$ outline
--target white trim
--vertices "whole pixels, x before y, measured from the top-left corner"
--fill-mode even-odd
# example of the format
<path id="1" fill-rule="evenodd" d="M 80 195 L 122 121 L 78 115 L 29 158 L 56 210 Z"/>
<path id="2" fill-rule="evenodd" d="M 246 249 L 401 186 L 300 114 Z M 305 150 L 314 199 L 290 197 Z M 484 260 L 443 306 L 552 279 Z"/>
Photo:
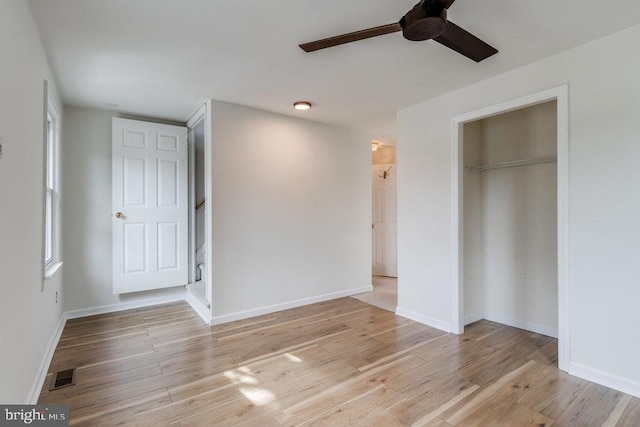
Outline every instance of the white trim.
<path id="1" fill-rule="evenodd" d="M 210 312 L 209 316 L 213 317 L 214 310 L 213 299 L 213 291 L 215 284 L 213 277 L 214 266 L 213 259 L 213 222 L 212 218 L 213 202 L 214 198 L 213 195 L 212 154 L 212 144 L 213 114 L 212 101 L 210 98 L 202 108 L 205 119 L 205 126 L 204 131 L 205 137 L 204 144 L 205 168 L 204 172 L 205 176 L 205 200 L 207 201 L 204 206 L 205 240 L 206 247 L 205 258 L 205 263 L 207 266 L 206 273 L 206 277 L 200 279 L 207 283 L 206 292 L 206 298 L 210 306 Z"/>
<path id="2" fill-rule="evenodd" d="M 540 325 L 523 321 L 492 313 L 485 312 L 483 315 L 484 319 L 517 328 L 522 329 L 555 338 L 558 338 L 558 330 Z"/>
<path id="3" fill-rule="evenodd" d="M 67 319 L 72 319 L 96 315 L 121 311 L 132 309 L 164 304 L 181 301 L 185 300 L 185 292 L 166 296 L 142 299 L 137 301 L 120 303 L 101 306 L 76 310 L 66 312 Z"/>
<path id="4" fill-rule="evenodd" d="M 557 199 L 558 221 L 557 225 L 558 241 L 558 314 L 559 363 L 559 369 L 567 371 L 571 363 L 570 352 L 571 347 L 570 326 L 570 280 L 569 261 L 570 249 L 569 245 L 570 239 L 570 199 L 569 190 L 570 180 L 569 176 L 570 167 L 569 163 L 570 153 L 569 141 L 570 137 L 569 124 L 569 89 L 568 84 L 557 88 L 558 94 L 556 98 L 557 106 Z"/>
<path id="5" fill-rule="evenodd" d="M 187 139 L 188 143 L 188 200 L 188 209 L 189 213 L 188 228 L 189 238 L 188 249 L 189 253 L 188 257 L 189 267 L 189 276 L 188 283 L 195 283 L 196 279 L 196 239 L 196 211 L 195 206 L 196 202 L 195 187 L 195 130 L 188 127 L 188 135 Z"/>
<path id="6" fill-rule="evenodd" d="M 203 120 L 206 112 L 206 103 L 202 104 L 189 120 L 186 125 L 186 127 L 192 129 L 196 127 L 199 122 Z"/>
<path id="7" fill-rule="evenodd" d="M 564 85 L 456 116 L 451 119 L 451 157 L 452 161 L 451 166 L 451 221 L 452 227 L 451 240 L 452 244 L 451 251 L 451 326 L 454 333 L 462 333 L 464 329 L 463 254 L 463 193 L 461 189 L 463 166 L 462 157 L 463 125 L 467 122 L 486 118 L 553 100 L 557 101 L 557 169 L 558 175 L 557 186 L 558 210 L 557 214 L 558 228 L 557 236 L 558 242 L 558 346 L 559 359 L 558 364 L 560 370 L 568 371 L 570 359 L 570 317 L 569 306 L 570 284 L 568 267 L 569 253 L 569 92 L 568 85 Z"/>
<path id="8" fill-rule="evenodd" d="M 347 290 L 300 299 L 274 305 L 247 310 L 237 312 L 219 316 L 212 316 L 210 325 L 217 325 L 245 319 L 275 312 L 298 307 L 326 301 L 372 291 L 374 286 L 363 286 L 365 287 L 355 288 Z"/>
<path id="9" fill-rule="evenodd" d="M 185 300 L 191 307 L 202 319 L 207 325 L 210 325 L 210 308 L 203 304 L 201 301 L 188 291 L 187 291 L 185 295 Z"/>
<path id="10" fill-rule="evenodd" d="M 451 324 L 447 322 L 428 316 L 423 315 L 403 308 L 397 307 L 395 311 L 396 315 L 404 317 L 409 319 L 446 332 L 451 332 Z"/>
<path id="11" fill-rule="evenodd" d="M 53 262 L 48 264 L 45 268 L 44 277 L 46 279 L 50 279 L 59 271 L 63 264 L 62 262 Z"/>
<path id="12" fill-rule="evenodd" d="M 206 123 L 205 119 L 206 109 L 206 104 L 202 104 L 199 108 L 189 120 L 186 125 L 188 132 L 189 160 L 189 232 L 190 241 L 189 245 L 190 279 L 189 283 L 195 283 L 197 275 L 197 264 L 196 260 L 197 256 L 195 222 L 196 224 L 196 214 L 195 205 L 197 201 L 195 197 L 195 128 L 200 122 L 204 121 L 205 131 L 205 141 L 206 139 Z"/>
<path id="13" fill-rule="evenodd" d="M 451 296 L 450 300 L 451 306 L 451 333 L 460 334 L 464 332 L 464 304 L 463 277 L 464 254 L 462 241 L 464 233 L 464 219 L 462 213 L 464 208 L 463 203 L 463 193 L 461 190 L 461 184 L 463 181 L 463 160 L 462 156 L 463 150 L 463 123 L 453 118 L 451 124 L 451 132 L 452 136 L 451 151 L 451 157 L 452 161 L 451 170 L 452 175 L 451 184 L 451 243 Z"/>
<path id="14" fill-rule="evenodd" d="M 62 313 L 57 326 L 51 339 L 47 347 L 39 367 L 37 376 L 28 396 L 28 401 L 25 403 L 34 405 L 37 404 L 40 393 L 43 386 L 52 360 L 59 341 L 65 326 L 68 318 L 66 313 Z"/>
<path id="15" fill-rule="evenodd" d="M 622 392 L 640 398 L 640 382 L 631 380 L 608 372 L 603 371 L 578 363 L 572 362 L 569 367 L 569 374 Z"/>

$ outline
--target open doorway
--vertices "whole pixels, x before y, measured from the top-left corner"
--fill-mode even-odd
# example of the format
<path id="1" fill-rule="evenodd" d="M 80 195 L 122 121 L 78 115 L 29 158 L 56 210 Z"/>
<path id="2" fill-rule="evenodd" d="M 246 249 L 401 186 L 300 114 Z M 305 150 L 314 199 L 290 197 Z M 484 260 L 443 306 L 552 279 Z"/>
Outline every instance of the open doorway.
<path id="1" fill-rule="evenodd" d="M 373 140 L 372 145 L 372 281 L 373 291 L 355 296 L 360 300 L 387 310 L 395 312 L 397 305 L 397 165 L 396 146 L 379 142 Z"/>
<path id="2" fill-rule="evenodd" d="M 562 86 L 453 118 L 452 172 L 452 221 L 454 225 L 452 237 L 452 332 L 463 333 L 465 323 L 489 316 L 501 323 L 558 337 L 558 367 L 565 371 L 568 367 L 568 321 L 566 265 L 567 261 L 568 185 L 568 89 Z M 535 307 L 542 300 L 552 307 Z M 483 213 L 474 218 L 473 208 Z M 528 141 L 528 145 L 518 145 L 515 141 Z M 501 172 L 490 177 L 488 171 Z M 498 297 L 487 304 L 492 295 Z M 487 141 L 488 134 L 495 140 Z"/>
<path id="3" fill-rule="evenodd" d="M 210 266 L 210 258 L 208 254 L 208 212 L 207 193 L 208 189 L 207 180 L 207 138 L 208 134 L 206 116 L 206 105 L 200 109 L 188 123 L 190 155 L 189 162 L 190 177 L 189 181 L 190 195 L 190 218 L 189 283 L 187 287 L 187 300 L 190 304 L 206 322 L 210 323 L 211 313 L 211 281 L 209 272 Z"/>

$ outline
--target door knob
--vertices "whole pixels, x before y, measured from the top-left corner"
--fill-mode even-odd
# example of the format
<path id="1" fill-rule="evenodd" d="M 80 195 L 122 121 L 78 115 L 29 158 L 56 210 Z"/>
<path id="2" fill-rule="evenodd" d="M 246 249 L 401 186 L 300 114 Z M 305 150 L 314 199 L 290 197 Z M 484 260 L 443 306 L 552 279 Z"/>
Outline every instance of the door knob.
<path id="1" fill-rule="evenodd" d="M 116 212 L 115 215 L 115 217 L 119 219 L 124 217 L 123 213 L 121 212 Z"/>

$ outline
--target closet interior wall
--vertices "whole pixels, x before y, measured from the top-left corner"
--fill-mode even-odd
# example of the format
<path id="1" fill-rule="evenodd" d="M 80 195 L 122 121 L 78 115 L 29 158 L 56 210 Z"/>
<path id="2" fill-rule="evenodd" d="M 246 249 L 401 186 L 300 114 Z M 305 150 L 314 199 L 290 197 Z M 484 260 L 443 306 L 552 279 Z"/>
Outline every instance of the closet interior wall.
<path id="1" fill-rule="evenodd" d="M 464 290 L 465 324 L 483 318 L 555 336 L 558 328 L 557 253 L 557 163 L 547 163 L 471 172 L 465 170 L 463 183 L 464 199 Z M 465 124 L 463 150 L 465 168 L 517 160 L 555 157 L 557 150 L 557 121 L 556 102 L 553 101 Z"/>
<path id="2" fill-rule="evenodd" d="M 195 203 L 198 204 L 205 198 L 205 153 L 204 119 L 194 128 L 195 136 L 194 140 L 195 158 Z M 196 211 L 196 240 L 195 244 L 196 250 L 202 248 L 205 242 L 205 205 L 201 205 Z M 204 262 L 202 259 L 197 262 Z"/>

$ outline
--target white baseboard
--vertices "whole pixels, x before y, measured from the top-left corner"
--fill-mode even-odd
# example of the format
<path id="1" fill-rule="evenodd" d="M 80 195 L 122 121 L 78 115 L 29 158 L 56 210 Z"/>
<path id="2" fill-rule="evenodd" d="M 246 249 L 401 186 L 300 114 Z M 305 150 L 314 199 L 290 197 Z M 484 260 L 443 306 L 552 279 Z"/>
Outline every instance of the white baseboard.
<path id="1" fill-rule="evenodd" d="M 373 286 L 366 286 L 357 288 L 300 299 L 287 302 L 259 308 L 241 311 L 219 316 L 213 316 L 210 320 L 210 325 L 217 325 L 245 319 L 275 312 L 311 304 L 349 296 L 371 291 L 373 290 Z"/>
<path id="2" fill-rule="evenodd" d="M 180 301 L 184 301 L 186 292 L 159 297 L 147 298 L 130 302 L 126 302 L 76 310 L 66 312 L 67 319 L 73 319 L 95 315 L 115 312 L 138 308 L 146 307 Z"/>
<path id="3" fill-rule="evenodd" d="M 209 308 L 204 305 L 200 300 L 195 297 L 189 292 L 187 292 L 185 298 L 186 301 L 202 319 L 208 326 L 211 319 L 210 312 Z"/>
<path id="4" fill-rule="evenodd" d="M 536 324 L 523 321 L 492 313 L 483 312 L 483 318 L 487 320 L 522 329 L 536 333 L 548 336 L 555 338 L 558 338 L 558 329 L 555 329 Z"/>
<path id="5" fill-rule="evenodd" d="M 451 332 L 451 324 L 447 322 L 428 316 L 413 312 L 409 310 L 398 307 L 396 309 L 396 314 L 409 319 L 446 332 L 448 333 Z"/>
<path id="6" fill-rule="evenodd" d="M 640 382 L 632 380 L 578 363 L 573 362 L 569 364 L 569 374 L 628 394 L 640 398 Z"/>
<path id="7" fill-rule="evenodd" d="M 40 365 L 35 381 L 29 394 L 28 401 L 26 404 L 37 404 L 38 399 L 49 369 L 50 364 L 67 320 L 66 313 L 62 313 L 57 326 L 49 342 Z"/>
<path id="8" fill-rule="evenodd" d="M 478 321 L 484 319 L 484 314 L 482 313 L 477 313 L 479 314 L 474 314 L 466 316 L 465 316 L 464 320 L 464 324 L 465 326 Z"/>

